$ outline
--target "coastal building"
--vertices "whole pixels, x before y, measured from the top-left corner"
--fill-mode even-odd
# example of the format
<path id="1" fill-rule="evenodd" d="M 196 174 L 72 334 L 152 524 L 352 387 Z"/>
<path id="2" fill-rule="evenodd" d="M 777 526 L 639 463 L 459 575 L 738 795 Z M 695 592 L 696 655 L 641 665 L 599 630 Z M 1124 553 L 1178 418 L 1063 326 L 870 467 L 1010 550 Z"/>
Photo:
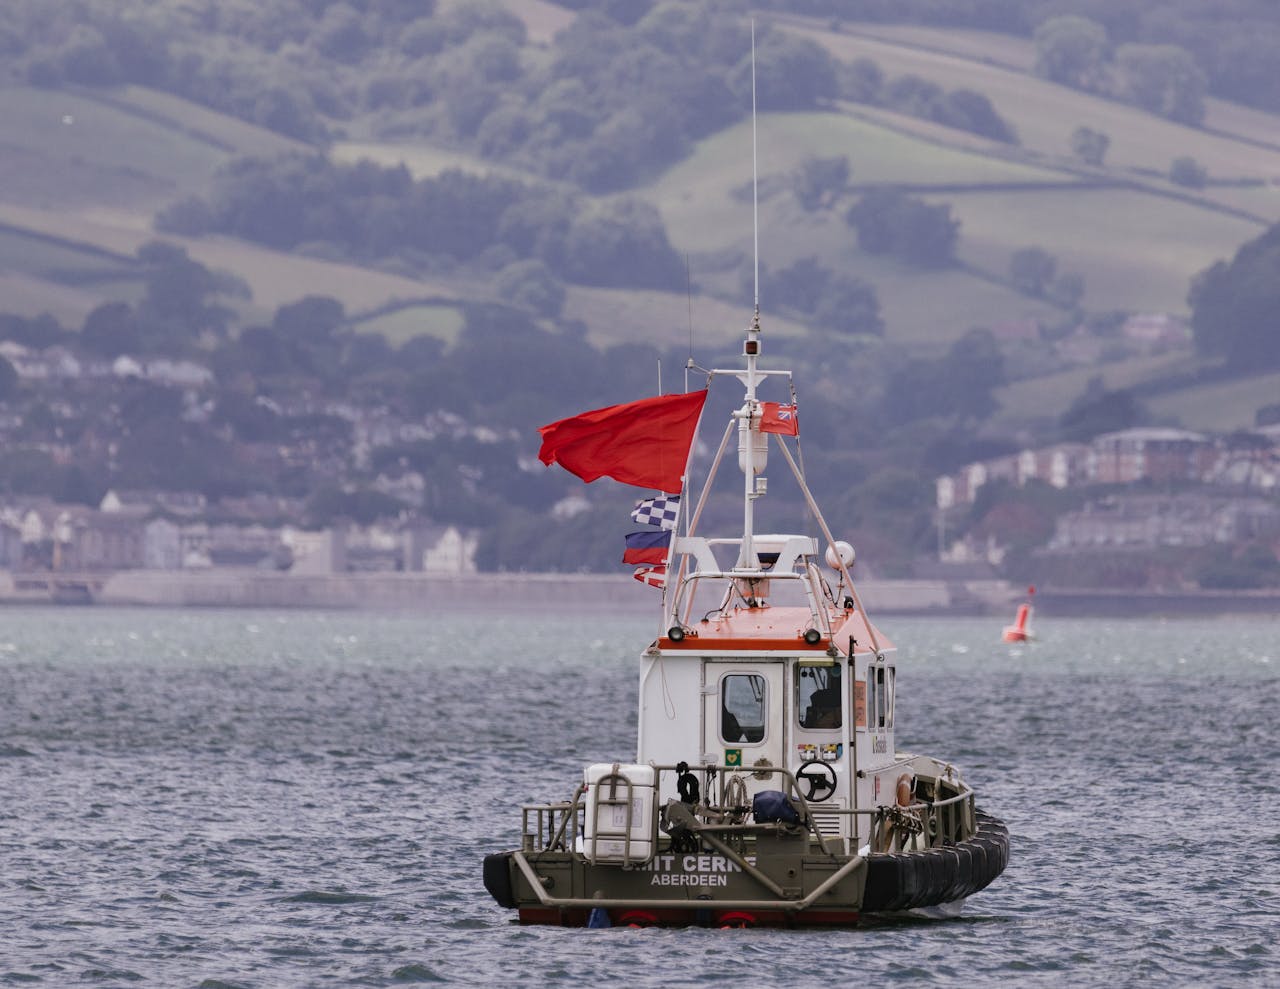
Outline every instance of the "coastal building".
<path id="1" fill-rule="evenodd" d="M 1159 482 L 1197 480 L 1213 466 L 1218 454 L 1211 440 L 1204 435 L 1186 430 L 1167 428 L 1135 428 L 1097 436 L 1091 443 L 1088 475 L 1091 482 L 1103 484 L 1122 484 L 1145 480 Z"/>
<path id="2" fill-rule="evenodd" d="M 479 540 L 475 533 L 467 532 L 451 526 L 415 526 L 406 530 L 406 569 L 412 572 L 460 574 L 477 572 L 475 556 Z"/>
<path id="3" fill-rule="evenodd" d="M 1066 513 L 1059 517 L 1047 548 L 1052 551 L 1113 547 L 1153 548 L 1164 546 L 1194 547 L 1215 544 L 1235 544 L 1257 539 L 1269 540 L 1280 537 L 1280 507 L 1262 498 L 1241 499 L 1197 494 L 1169 495 L 1132 494 L 1111 496 L 1091 502 L 1078 511 Z"/>
<path id="4" fill-rule="evenodd" d="M 1039 481 L 1057 488 L 1067 488 L 1087 481 L 1090 449 L 1086 444 L 1066 443 L 1034 450 L 1028 449 L 1014 455 L 1008 455 L 966 465 L 954 474 L 941 476 L 935 482 L 936 506 L 942 510 L 973 502 L 982 486 L 993 481 L 1003 480 L 1021 487 L 1033 481 Z"/>
<path id="5" fill-rule="evenodd" d="M 346 568 L 344 532 L 332 528 L 312 532 L 286 525 L 280 532 L 280 543 L 287 551 L 291 562 L 287 569 L 293 574 L 302 575 L 330 574 L 344 572 Z"/>
<path id="6" fill-rule="evenodd" d="M 99 511 L 111 514 L 127 513 L 148 515 L 155 513 L 166 513 L 177 516 L 192 517 L 201 515 L 207 507 L 205 496 L 198 492 L 180 491 L 110 489 L 104 496 L 99 504 Z"/>

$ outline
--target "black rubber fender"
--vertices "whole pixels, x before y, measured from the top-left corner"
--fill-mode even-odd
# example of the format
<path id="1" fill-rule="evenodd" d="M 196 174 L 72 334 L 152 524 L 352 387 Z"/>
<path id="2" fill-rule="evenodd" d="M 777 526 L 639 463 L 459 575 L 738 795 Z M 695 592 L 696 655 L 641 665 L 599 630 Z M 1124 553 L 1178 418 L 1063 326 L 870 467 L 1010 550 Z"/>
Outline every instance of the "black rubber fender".
<path id="1" fill-rule="evenodd" d="M 900 855 L 880 854 L 872 854 L 867 857 L 868 870 L 864 888 L 864 895 L 861 909 L 865 912 L 877 912 L 897 909 L 894 905 L 903 895 L 904 882 L 903 877 L 903 864 Z"/>
<path id="2" fill-rule="evenodd" d="M 931 852 L 914 852 L 909 855 L 918 877 L 916 892 L 907 905 L 907 909 L 931 905 L 937 902 L 938 888 L 940 881 L 938 862 Z"/>
<path id="3" fill-rule="evenodd" d="M 928 884 L 929 894 L 925 905 L 935 905 L 946 901 L 954 873 L 952 860 L 943 848 L 933 848 L 923 853 Z"/>
<path id="4" fill-rule="evenodd" d="M 975 876 L 974 887 L 974 893 L 986 887 L 995 877 L 999 871 L 1000 852 L 996 844 L 992 839 L 978 836 L 971 840 L 972 845 L 982 850 L 984 861 L 984 868 Z"/>
<path id="5" fill-rule="evenodd" d="M 876 912 L 884 909 L 885 895 L 890 886 L 890 882 L 896 878 L 896 868 L 886 855 L 871 854 L 866 857 L 867 867 L 861 910 L 865 912 Z"/>
<path id="6" fill-rule="evenodd" d="M 898 852 L 897 855 L 873 855 L 867 857 L 867 880 L 863 892 L 863 911 L 872 914 L 883 911 L 902 910 L 914 895 L 916 882 L 915 869 L 908 856 Z"/>
<path id="7" fill-rule="evenodd" d="M 906 872 L 911 878 L 899 909 L 911 909 L 928 903 L 930 894 L 930 873 L 929 864 L 921 853 L 917 852 L 899 853 Z"/>
<path id="8" fill-rule="evenodd" d="M 954 847 L 941 847 L 934 850 L 943 864 L 943 872 L 939 894 L 941 902 L 947 902 L 962 894 L 958 894 L 959 882 L 959 854 Z"/>
<path id="9" fill-rule="evenodd" d="M 879 853 L 868 856 L 868 868 L 862 910 L 867 913 L 892 912 L 945 903 L 964 898 L 985 888 L 1003 872 L 1009 857 L 1008 829 L 998 820 L 978 811 L 976 815 L 976 833 L 969 839 L 954 845 L 913 852 Z"/>
<path id="10" fill-rule="evenodd" d="M 510 909 L 516 907 L 511 875 L 511 852 L 486 854 L 483 865 L 483 881 L 486 889 L 500 906 Z"/>
<path id="11" fill-rule="evenodd" d="M 962 843 L 954 848 L 957 858 L 957 880 L 954 890 L 954 898 L 968 897 L 972 889 L 973 877 L 973 850 L 971 846 Z"/>
<path id="12" fill-rule="evenodd" d="M 978 890 L 984 882 L 987 874 L 987 849 L 973 840 L 963 842 L 970 858 L 970 874 L 965 896 L 970 895 Z"/>
<path id="13" fill-rule="evenodd" d="M 901 886 L 898 897 L 894 900 L 896 905 L 891 909 L 906 909 L 913 903 L 920 899 L 923 879 L 918 861 L 913 853 L 898 853 L 896 857 L 900 864 L 900 876 Z"/>
<path id="14" fill-rule="evenodd" d="M 1001 843 L 990 837 L 978 836 L 973 842 L 984 849 L 986 860 L 986 867 L 976 883 L 974 892 L 984 889 L 1000 875 L 1003 870 L 1003 849 Z"/>

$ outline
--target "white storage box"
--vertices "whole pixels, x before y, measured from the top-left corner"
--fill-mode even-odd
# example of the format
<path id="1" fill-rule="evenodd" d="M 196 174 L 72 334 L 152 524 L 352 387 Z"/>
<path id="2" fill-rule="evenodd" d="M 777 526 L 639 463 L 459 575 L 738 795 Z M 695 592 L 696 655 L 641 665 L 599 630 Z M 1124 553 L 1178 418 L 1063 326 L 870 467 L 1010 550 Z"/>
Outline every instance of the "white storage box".
<path id="1" fill-rule="evenodd" d="M 584 769 L 584 782 L 587 787 L 584 832 L 582 846 L 583 854 L 594 863 L 640 864 L 649 861 L 655 850 L 657 823 L 657 771 L 650 765 L 595 764 Z"/>

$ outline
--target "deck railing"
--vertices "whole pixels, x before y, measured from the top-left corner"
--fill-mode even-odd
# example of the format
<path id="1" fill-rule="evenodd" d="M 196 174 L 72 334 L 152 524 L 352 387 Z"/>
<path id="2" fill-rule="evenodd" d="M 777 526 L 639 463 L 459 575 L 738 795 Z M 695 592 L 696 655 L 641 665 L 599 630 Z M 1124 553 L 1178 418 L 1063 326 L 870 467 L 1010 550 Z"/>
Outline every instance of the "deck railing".
<path id="1" fill-rule="evenodd" d="M 871 853 L 942 847 L 967 839 L 976 829 L 975 793 L 959 779 L 943 776 L 917 778 L 935 790 L 934 799 L 915 800 L 906 806 L 894 804 L 862 808 L 831 807 L 807 804 L 792 772 L 784 767 L 731 767 L 709 764 L 690 768 L 715 772 L 720 781 L 720 797 L 723 804 L 727 781 L 736 775 L 767 773 L 782 776 L 782 782 L 818 852 L 833 855 L 846 851 L 842 846 L 863 830 L 852 826 L 852 819 L 869 819 L 863 848 Z M 574 845 L 584 831 L 586 786 L 579 783 L 569 801 L 522 805 L 521 851 L 527 853 L 583 851 Z M 779 825 L 735 821 L 743 808 L 710 805 L 709 810 L 726 816 L 728 823 L 707 823 L 697 828 L 698 837 L 722 852 L 732 843 L 753 834 L 777 830 Z M 851 827 L 840 827 L 838 835 L 823 832 L 818 822 L 850 817 Z M 665 851 L 663 834 L 659 836 L 652 852 Z M 657 772 L 676 771 L 676 766 L 656 765 Z M 957 791 L 949 796 L 937 798 L 946 787 Z"/>

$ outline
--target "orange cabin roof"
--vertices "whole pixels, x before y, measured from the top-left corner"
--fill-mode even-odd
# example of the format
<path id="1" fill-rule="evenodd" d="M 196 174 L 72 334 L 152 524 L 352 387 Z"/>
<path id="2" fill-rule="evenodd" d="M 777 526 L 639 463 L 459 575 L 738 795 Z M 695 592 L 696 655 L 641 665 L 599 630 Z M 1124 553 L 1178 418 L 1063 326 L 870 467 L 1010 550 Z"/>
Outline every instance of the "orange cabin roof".
<path id="1" fill-rule="evenodd" d="M 870 629 L 874 629 L 877 643 L 882 651 L 894 648 L 892 643 L 859 612 L 832 611 L 831 615 L 832 639 L 824 637 L 814 644 L 805 643 L 803 635 L 810 622 L 810 610 L 802 607 L 767 607 L 742 608 L 692 624 L 692 632 L 677 642 L 663 635 L 657 642 L 660 649 L 692 651 L 790 651 L 823 654 L 832 642 L 842 654 L 847 652 L 850 635 L 856 642 L 855 650 L 860 653 L 873 651 Z"/>

